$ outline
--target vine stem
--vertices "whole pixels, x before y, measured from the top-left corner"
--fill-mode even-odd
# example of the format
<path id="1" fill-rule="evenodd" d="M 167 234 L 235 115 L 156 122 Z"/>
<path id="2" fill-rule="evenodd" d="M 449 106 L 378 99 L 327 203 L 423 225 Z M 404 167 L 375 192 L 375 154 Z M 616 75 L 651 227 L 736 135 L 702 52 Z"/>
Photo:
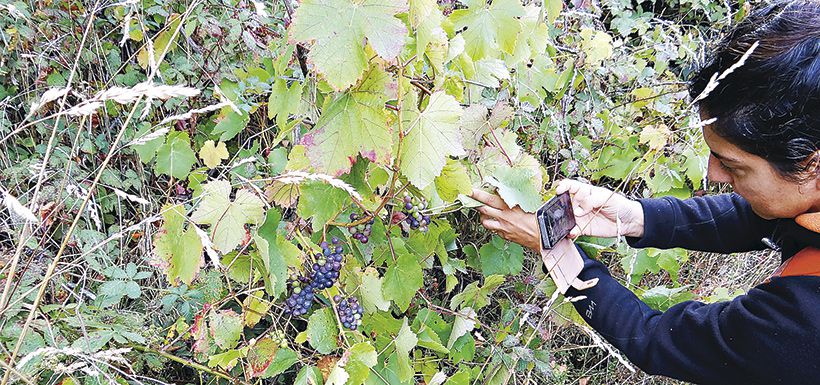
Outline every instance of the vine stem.
<path id="1" fill-rule="evenodd" d="M 228 381 L 233 384 L 248 384 L 248 383 L 237 379 L 227 374 L 210 368 L 206 366 L 174 355 L 163 351 L 154 349 L 147 346 L 137 345 L 131 345 L 132 348 L 143 353 L 153 353 L 170 360 L 190 367 Z"/>
<path id="2" fill-rule="evenodd" d="M 402 112 L 403 108 L 403 97 L 401 88 L 399 85 L 397 95 L 397 101 L 395 110 L 397 114 L 397 123 L 399 140 L 397 144 L 395 158 L 392 167 L 393 171 L 393 175 L 390 183 L 390 187 L 379 205 L 373 212 L 368 214 L 357 220 L 346 223 L 333 221 L 328 222 L 325 226 L 333 226 L 350 228 L 366 222 L 372 219 L 383 209 L 394 194 L 395 190 L 395 186 L 399 176 L 401 161 L 401 155 L 402 146 L 405 135 L 403 128 L 403 116 Z M 398 82 L 402 82 L 405 67 L 415 60 L 415 55 L 406 62 L 401 65 L 398 70 Z"/>
<path id="3" fill-rule="evenodd" d="M 339 328 L 339 332 L 348 348 L 351 347 L 349 340 L 347 338 L 345 330 L 338 312 L 337 304 L 335 302 L 333 298 L 330 294 L 330 289 L 324 289 L 324 292 L 328 299 L 331 304 L 336 321 Z"/>
<path id="4" fill-rule="evenodd" d="M 52 277 L 75 230 L 90 199 L 111 159 L 118 148 L 126 129 L 133 118 L 140 103 L 144 100 L 144 96 L 139 96 L 136 100 L 126 119 L 122 124 L 116 137 L 111 144 L 110 149 L 100 166 L 98 171 L 79 207 L 73 221 L 65 234 L 58 250 L 43 277 L 43 282 L 32 305 L 14 348 L 8 360 L 8 365 L 13 365 L 21 346 L 35 316 L 38 308 L 44 296 L 48 283 Z M 173 42 L 179 34 L 184 22 L 191 13 L 199 0 L 194 0 L 182 16 L 179 24 L 170 37 Z M 170 44 L 162 50 L 157 62 L 161 62 L 171 46 Z M 7 385 L 10 377 L 10 371 L 6 371 L 0 385 Z M 158 66 L 149 73 L 146 81 L 150 81 L 156 74 Z"/>

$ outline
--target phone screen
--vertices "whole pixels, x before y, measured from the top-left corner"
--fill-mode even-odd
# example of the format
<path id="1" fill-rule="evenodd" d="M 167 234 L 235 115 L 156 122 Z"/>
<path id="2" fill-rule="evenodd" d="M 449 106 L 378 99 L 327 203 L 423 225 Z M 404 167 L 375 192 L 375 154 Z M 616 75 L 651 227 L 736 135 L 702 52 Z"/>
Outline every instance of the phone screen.
<path id="1" fill-rule="evenodd" d="M 537 212 L 537 216 L 540 229 L 541 239 L 541 245 L 543 249 L 550 249 L 568 234 L 576 224 L 572 208 L 570 197 L 568 193 L 564 193 L 554 197 L 544 204 Z"/>

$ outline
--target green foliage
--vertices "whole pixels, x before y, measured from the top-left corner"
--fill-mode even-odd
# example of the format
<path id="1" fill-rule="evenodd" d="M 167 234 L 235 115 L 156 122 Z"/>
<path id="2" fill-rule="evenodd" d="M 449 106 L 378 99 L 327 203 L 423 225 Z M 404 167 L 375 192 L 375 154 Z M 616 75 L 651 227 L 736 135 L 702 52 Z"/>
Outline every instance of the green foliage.
<path id="1" fill-rule="evenodd" d="M 191 215 L 191 220 L 196 223 L 210 225 L 210 235 L 216 250 L 225 252 L 229 252 L 239 245 L 246 233 L 244 225 L 249 223 L 254 224 L 262 220 L 264 214 L 263 203 L 257 195 L 246 189 L 237 190 L 234 200 L 229 199 L 232 190 L 229 181 L 215 180 L 202 185 L 201 200 L 196 210 Z"/>
<path id="2" fill-rule="evenodd" d="M 167 205 L 162 208 L 163 216 L 163 226 L 156 236 L 154 242 L 155 252 L 159 260 L 157 264 L 165 270 L 169 282 L 175 284 L 179 281 L 190 285 L 204 262 L 202 255 L 202 245 L 201 240 L 192 226 L 188 226 L 187 230 L 184 229 L 184 208 L 180 205 Z"/>
<path id="3" fill-rule="evenodd" d="M 328 354 L 338 347 L 336 339 L 339 332 L 333 312 L 327 308 L 314 312 L 309 318 L 307 330 L 307 339 L 312 347 L 323 354 Z"/>
<path id="4" fill-rule="evenodd" d="M 159 173 L 179 178 L 186 178 L 196 160 L 196 156 L 190 146 L 188 133 L 184 132 L 172 131 L 166 137 L 164 143 L 157 148 L 156 153 L 157 160 L 155 164 L 155 171 Z"/>
<path id="5" fill-rule="evenodd" d="M 187 3 L 147 0 L 119 3 L 96 9 L 82 2 L 32 5 L 18 1 L 0 6 L 0 141 L 4 146 L 3 187 L 35 211 L 36 227 L 5 220 L 22 256 L 2 313 L 8 319 L 0 333 L 5 363 L 18 344 L 16 361 L 42 347 L 72 347 L 97 357 L 118 357 L 118 348 L 134 348 L 126 357 L 134 370 L 115 369 L 122 361 L 95 364 L 101 375 L 83 377 L 84 384 L 145 381 L 136 375 L 177 383 L 194 369 L 203 383 L 268 381 L 301 384 L 473 384 L 557 381 L 544 323 L 578 316 L 567 303 L 542 315 L 521 313 L 546 302 L 554 289 L 543 277 L 536 255 L 479 230 L 467 196 L 474 187 L 497 192 L 507 204 L 533 213 L 549 195 L 549 181 L 565 177 L 582 177 L 636 196 L 688 196 L 703 187 L 706 151 L 680 81 L 710 28 L 737 11 L 717 1 L 589 2 L 498 0 L 308 0 L 297 2 L 206 1 Z M 621 262 L 613 271 L 629 281 L 646 302 L 661 310 L 694 296 L 678 281 L 690 255 L 680 250 L 630 250 L 621 243 L 584 240 L 582 246 Z M 314 293 L 312 310 L 302 317 L 285 314 L 283 301 L 295 290 L 291 276 L 310 276 L 319 246 L 340 238 L 344 257 L 337 284 Z M 35 383 L 69 382 L 54 371 L 81 362 L 81 358 L 65 355 L 32 358 L 22 370 Z M 432 217 L 426 232 L 412 228 L 401 217 L 404 191 L 429 203 L 419 214 Z M 364 309 L 360 330 L 343 328 L 333 296 L 355 297 Z M 57 263 L 40 306 L 33 306 L 46 264 Z M 367 243 L 352 239 L 350 227 L 373 221 Z M 668 275 L 667 286 L 643 287 L 649 274 Z M 728 291 L 712 293 L 710 301 L 732 298 Z M 37 309 L 35 321 L 22 330 L 30 309 Z M 197 93 L 172 91 L 186 85 Z"/>
<path id="6" fill-rule="evenodd" d="M 506 275 L 515 275 L 521 272 L 523 267 L 524 255 L 524 250 L 520 245 L 506 242 L 501 238 L 497 236 L 493 236 L 492 240 L 481 247 L 479 251 L 483 275 L 488 276 L 495 274 Z"/>
<path id="7" fill-rule="evenodd" d="M 385 274 L 382 287 L 385 299 L 393 301 L 402 311 L 406 310 L 418 290 L 423 284 L 422 269 L 418 261 L 416 256 L 408 253 L 403 253 L 398 256 L 396 261 L 390 266 Z"/>

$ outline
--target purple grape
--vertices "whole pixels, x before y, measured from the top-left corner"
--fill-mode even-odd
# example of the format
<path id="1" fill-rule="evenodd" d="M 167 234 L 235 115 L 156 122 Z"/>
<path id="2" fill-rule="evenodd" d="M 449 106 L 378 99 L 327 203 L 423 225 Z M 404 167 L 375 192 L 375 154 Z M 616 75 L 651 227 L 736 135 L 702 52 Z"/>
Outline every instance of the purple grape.
<path id="1" fill-rule="evenodd" d="M 337 300 L 338 305 L 337 307 L 340 319 L 344 327 L 345 327 L 351 330 L 356 330 L 361 324 L 361 319 L 363 312 L 363 308 L 355 297 L 348 297 L 350 298 Z"/>

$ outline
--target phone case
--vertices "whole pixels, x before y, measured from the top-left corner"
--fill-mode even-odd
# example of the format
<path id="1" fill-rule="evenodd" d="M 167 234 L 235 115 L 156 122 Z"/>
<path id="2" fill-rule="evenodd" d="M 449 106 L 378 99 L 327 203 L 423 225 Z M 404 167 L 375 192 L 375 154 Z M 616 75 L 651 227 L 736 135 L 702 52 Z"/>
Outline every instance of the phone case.
<path id="1" fill-rule="evenodd" d="M 576 224 L 569 194 L 564 193 L 554 197 L 544 204 L 536 213 L 541 237 L 541 248 L 547 250 L 553 248 L 559 241 L 565 237 Z"/>

